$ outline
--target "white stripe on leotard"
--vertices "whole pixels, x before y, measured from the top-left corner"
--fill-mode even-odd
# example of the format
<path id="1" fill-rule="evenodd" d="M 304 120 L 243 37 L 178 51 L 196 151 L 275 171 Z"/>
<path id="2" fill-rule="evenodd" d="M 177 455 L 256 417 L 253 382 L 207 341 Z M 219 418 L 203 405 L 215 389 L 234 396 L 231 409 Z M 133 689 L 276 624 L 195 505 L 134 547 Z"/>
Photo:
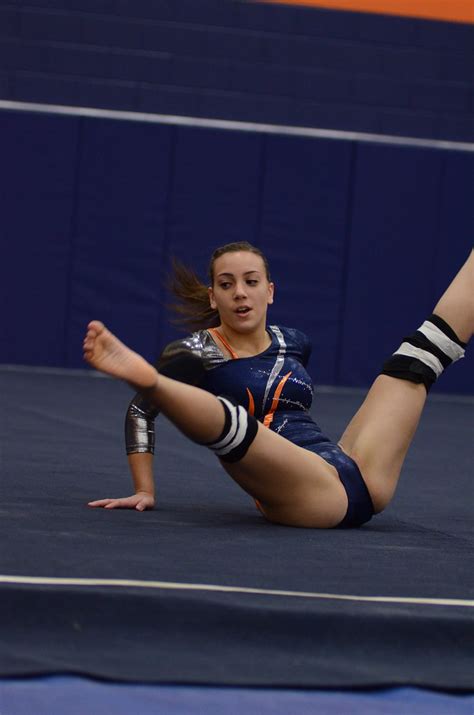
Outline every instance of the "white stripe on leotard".
<path id="1" fill-rule="evenodd" d="M 262 403 L 262 412 L 265 413 L 265 406 L 271 388 L 283 366 L 287 347 L 283 334 L 278 326 L 272 325 L 268 327 L 275 334 L 279 344 L 278 354 L 274 365 L 267 382 Z"/>

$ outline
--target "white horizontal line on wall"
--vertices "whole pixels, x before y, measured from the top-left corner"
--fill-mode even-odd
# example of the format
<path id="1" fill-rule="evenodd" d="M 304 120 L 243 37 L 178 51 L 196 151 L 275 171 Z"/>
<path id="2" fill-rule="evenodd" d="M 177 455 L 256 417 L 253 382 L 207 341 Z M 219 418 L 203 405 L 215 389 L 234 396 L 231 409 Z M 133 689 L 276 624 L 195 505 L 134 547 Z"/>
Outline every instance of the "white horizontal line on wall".
<path id="1" fill-rule="evenodd" d="M 350 141 L 356 141 L 403 146 L 411 146 L 470 152 L 474 152 L 474 143 L 427 139 L 367 133 L 294 126 L 255 123 L 206 118 L 202 118 L 104 109 L 0 100 L 0 109 L 7 110 L 85 117 L 106 118 L 114 120 L 142 122 L 218 129 L 230 131 L 239 131 L 285 135 L 302 136 Z"/>

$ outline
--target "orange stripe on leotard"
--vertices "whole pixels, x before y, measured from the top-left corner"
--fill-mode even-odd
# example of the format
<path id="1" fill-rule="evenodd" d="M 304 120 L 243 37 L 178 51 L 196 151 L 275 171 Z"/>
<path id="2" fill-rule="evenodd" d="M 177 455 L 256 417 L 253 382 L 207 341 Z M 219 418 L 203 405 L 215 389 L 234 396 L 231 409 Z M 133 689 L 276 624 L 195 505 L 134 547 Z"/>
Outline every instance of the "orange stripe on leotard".
<path id="1" fill-rule="evenodd" d="M 230 354 L 233 359 L 239 359 L 239 357 L 233 350 L 229 344 L 216 328 L 210 328 L 209 331 L 214 336 L 218 338 L 226 348 Z M 253 416 L 255 413 L 255 405 L 254 398 L 249 388 L 246 388 L 249 400 L 249 405 L 248 410 L 249 414 Z"/>
<path id="2" fill-rule="evenodd" d="M 274 413 L 277 408 L 280 395 L 285 384 L 292 373 L 290 370 L 280 381 L 275 391 L 270 410 L 265 416 L 263 422 L 264 426 L 269 427 L 272 422 L 274 417 Z M 239 359 L 238 355 L 233 350 L 229 344 L 216 328 L 209 328 L 209 332 L 214 336 L 218 338 L 228 351 L 232 358 L 233 359 Z M 250 415 L 254 415 L 255 411 L 255 405 L 253 396 L 249 388 L 246 388 L 249 400 L 249 404 L 248 411 Z"/>
<path id="3" fill-rule="evenodd" d="M 255 405 L 254 398 L 249 388 L 247 386 L 246 390 L 248 395 L 249 401 L 248 413 L 253 416 L 255 413 Z"/>
<path id="4" fill-rule="evenodd" d="M 286 382 L 292 373 L 290 370 L 280 381 L 275 391 L 270 410 L 265 416 L 263 422 L 264 426 L 269 427 L 273 420 L 275 411 L 276 411 L 281 393 Z"/>
<path id="5" fill-rule="evenodd" d="M 214 336 L 218 338 L 228 351 L 233 359 L 238 359 L 238 356 L 233 350 L 229 344 L 216 328 L 208 328 L 209 332 Z"/>

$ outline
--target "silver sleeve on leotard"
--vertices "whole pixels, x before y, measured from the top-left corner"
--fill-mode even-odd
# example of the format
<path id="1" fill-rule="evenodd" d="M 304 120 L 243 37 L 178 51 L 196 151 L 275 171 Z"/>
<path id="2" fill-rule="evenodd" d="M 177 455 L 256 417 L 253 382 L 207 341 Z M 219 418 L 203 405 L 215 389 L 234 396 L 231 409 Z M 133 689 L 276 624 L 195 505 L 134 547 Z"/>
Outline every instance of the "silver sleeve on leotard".
<path id="1" fill-rule="evenodd" d="M 172 342 L 164 350 L 156 365 L 159 372 L 174 379 L 191 384 L 199 384 L 204 370 L 209 370 L 227 360 L 206 329 L 191 334 L 183 339 Z M 154 453 L 155 437 L 155 420 L 160 411 L 151 402 L 138 392 L 129 404 L 126 415 L 125 424 L 125 441 L 127 454 L 138 453 Z"/>
<path id="2" fill-rule="evenodd" d="M 126 450 L 127 454 L 148 452 L 154 454 L 155 435 L 154 422 L 155 418 L 159 414 L 159 410 L 138 393 L 133 399 L 129 405 L 127 410 L 125 422 L 125 436 Z"/>

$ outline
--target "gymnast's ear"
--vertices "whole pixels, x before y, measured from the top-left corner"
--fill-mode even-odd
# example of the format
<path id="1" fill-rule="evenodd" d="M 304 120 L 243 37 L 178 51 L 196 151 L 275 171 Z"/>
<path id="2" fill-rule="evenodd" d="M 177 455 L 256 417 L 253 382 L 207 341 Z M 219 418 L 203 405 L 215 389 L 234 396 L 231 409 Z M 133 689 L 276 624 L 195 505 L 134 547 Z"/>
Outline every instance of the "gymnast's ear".
<path id="1" fill-rule="evenodd" d="M 268 285 L 268 298 L 267 302 L 269 306 L 270 305 L 273 304 L 274 300 L 274 291 L 275 287 L 273 282 L 269 282 Z"/>
<path id="2" fill-rule="evenodd" d="M 217 305 L 215 301 L 213 289 L 210 285 L 210 287 L 208 287 L 208 291 L 209 301 L 210 305 L 213 310 L 217 310 Z"/>

